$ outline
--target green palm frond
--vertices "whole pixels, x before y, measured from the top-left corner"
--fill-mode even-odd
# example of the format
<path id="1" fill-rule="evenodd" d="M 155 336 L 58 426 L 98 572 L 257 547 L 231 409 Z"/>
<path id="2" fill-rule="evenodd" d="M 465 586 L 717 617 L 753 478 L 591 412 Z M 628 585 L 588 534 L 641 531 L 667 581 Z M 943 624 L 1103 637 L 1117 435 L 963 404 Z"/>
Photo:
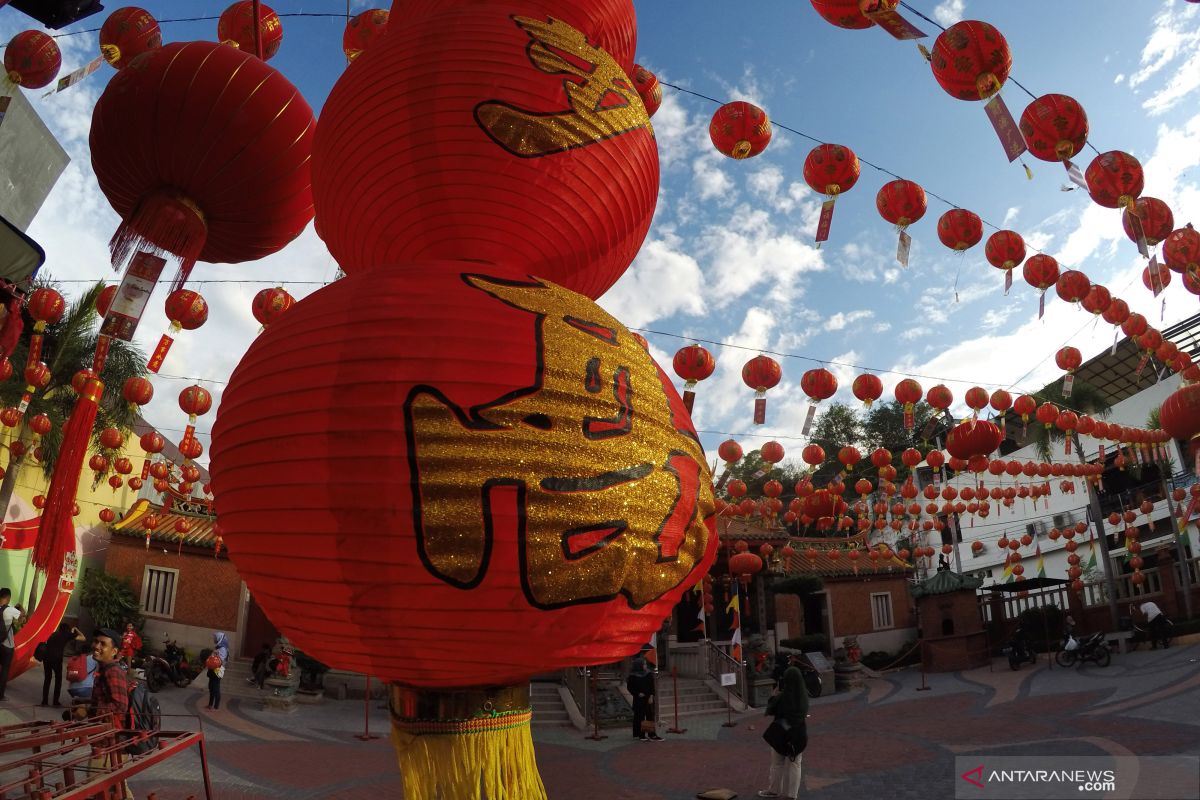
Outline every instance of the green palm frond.
<path id="1" fill-rule="evenodd" d="M 1102 391 L 1093 385 L 1083 381 L 1075 380 L 1070 398 L 1065 398 L 1062 393 L 1062 382 L 1058 380 L 1032 395 L 1039 403 L 1050 402 L 1062 409 L 1069 409 L 1078 413 L 1106 419 L 1111 412 L 1111 407 Z M 1055 426 L 1048 428 L 1035 422 L 1037 434 L 1035 441 L 1036 452 L 1041 461 L 1052 461 L 1050 442 L 1064 441 L 1064 432 Z"/>

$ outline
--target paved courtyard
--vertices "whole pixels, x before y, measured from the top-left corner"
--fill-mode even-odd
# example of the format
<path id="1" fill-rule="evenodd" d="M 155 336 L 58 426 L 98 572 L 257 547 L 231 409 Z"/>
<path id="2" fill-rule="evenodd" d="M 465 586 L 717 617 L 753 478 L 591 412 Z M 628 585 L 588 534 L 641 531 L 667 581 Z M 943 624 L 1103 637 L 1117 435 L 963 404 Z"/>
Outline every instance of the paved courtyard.
<path id="1" fill-rule="evenodd" d="M 921 676 L 911 669 L 869 681 L 863 690 L 819 698 L 812 703 L 804 798 L 952 798 L 956 755 L 1200 755 L 1200 644 L 1115 656 L 1109 668 L 1048 669 L 1045 662 L 1014 673 L 999 659 L 991 669 L 928 676 L 929 691 L 917 691 Z M 204 728 L 216 798 L 234 800 L 245 798 L 402 798 L 395 760 L 386 738 L 365 742 L 354 737 L 363 730 L 364 703 L 331 701 L 285 716 L 264 711 L 249 697 L 230 698 L 218 713 L 203 710 L 207 695 L 198 688 L 166 689 L 158 694 L 167 715 L 163 727 Z M 539 765 L 551 798 L 567 800 L 684 800 L 707 788 L 727 787 L 748 798 L 765 785 L 768 749 L 760 737 L 765 721 L 760 714 L 735 715 L 736 727 L 721 727 L 724 717 L 684 720 L 688 731 L 659 743 L 636 743 L 624 729 L 608 731 L 609 739 L 594 743 L 572 728 L 536 728 Z M 139 799 L 155 792 L 157 800 L 174 800 L 203 795 L 198 756 L 190 752 L 149 770 L 130 783 Z M 1 717 L 6 723 L 48 710 L 29 707 L 40 698 L 41 671 L 36 669 L 11 683 Z M 371 731 L 386 733 L 387 713 L 372 702 Z"/>

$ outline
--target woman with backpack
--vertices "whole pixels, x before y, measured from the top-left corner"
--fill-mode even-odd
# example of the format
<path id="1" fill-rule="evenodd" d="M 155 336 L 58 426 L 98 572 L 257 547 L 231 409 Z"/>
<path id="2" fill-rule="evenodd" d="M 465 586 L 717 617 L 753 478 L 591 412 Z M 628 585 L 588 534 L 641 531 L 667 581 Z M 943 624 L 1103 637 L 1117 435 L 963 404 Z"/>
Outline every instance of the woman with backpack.
<path id="1" fill-rule="evenodd" d="M 796 667 L 789 667 L 784 673 L 778 690 L 768 701 L 766 714 L 775 718 L 762 736 L 772 747 L 768 789 L 758 791 L 758 797 L 795 799 L 801 787 L 801 766 L 802 754 L 807 744 L 806 718 L 809 706 L 808 696 L 801 671 Z"/>
<path id="2" fill-rule="evenodd" d="M 213 635 L 214 643 L 214 648 L 206 660 L 206 665 L 209 684 L 209 702 L 206 708 L 214 710 L 219 709 L 220 701 L 220 686 L 225 670 L 225 664 L 228 658 L 229 646 L 225 633 L 216 630 Z"/>
<path id="3" fill-rule="evenodd" d="M 45 641 L 38 645 L 35 655 L 42 663 L 44 671 L 44 679 L 41 706 L 48 706 L 49 694 L 52 678 L 54 682 L 54 707 L 61 707 L 60 701 L 63 678 L 63 664 L 67 643 L 74 641 L 86 641 L 86 636 L 76 628 L 63 621 L 54 633 Z"/>

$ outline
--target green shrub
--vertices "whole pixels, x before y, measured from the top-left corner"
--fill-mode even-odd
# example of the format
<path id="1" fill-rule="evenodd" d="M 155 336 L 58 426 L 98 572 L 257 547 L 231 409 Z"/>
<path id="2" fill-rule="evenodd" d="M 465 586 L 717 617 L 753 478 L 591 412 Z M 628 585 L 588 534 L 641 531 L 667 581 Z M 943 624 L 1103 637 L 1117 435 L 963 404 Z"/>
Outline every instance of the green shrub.
<path id="1" fill-rule="evenodd" d="M 823 634 L 810 634 L 802 636 L 784 639 L 779 643 L 781 647 L 802 652 L 811 652 L 815 651 L 828 652 L 828 638 Z"/>
<path id="2" fill-rule="evenodd" d="M 885 651 L 872 651 L 862 656 L 861 662 L 864 666 L 874 670 L 880 670 L 890 665 L 896 658 L 892 655 Z"/>
<path id="3" fill-rule="evenodd" d="M 92 569 L 86 569 L 80 584 L 80 606 L 88 610 L 97 626 L 123 631 L 126 622 L 133 622 L 136 629 L 140 631 L 145 623 L 140 613 L 139 599 L 128 579 L 114 576 Z"/>

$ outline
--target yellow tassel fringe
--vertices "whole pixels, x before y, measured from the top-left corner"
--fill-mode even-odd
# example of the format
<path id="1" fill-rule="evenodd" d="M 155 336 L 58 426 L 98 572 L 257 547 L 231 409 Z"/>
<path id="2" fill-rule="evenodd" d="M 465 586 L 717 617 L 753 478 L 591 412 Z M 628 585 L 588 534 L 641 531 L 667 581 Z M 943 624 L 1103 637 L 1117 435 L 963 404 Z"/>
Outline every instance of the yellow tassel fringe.
<path id="1" fill-rule="evenodd" d="M 538 771 L 528 713 L 511 718 L 512 725 L 499 725 L 488 729 L 459 733 L 412 733 L 401 724 L 393 722 L 391 738 L 397 753 L 406 800 L 481 800 L 481 787 L 488 800 L 547 800 L 547 795 Z"/>

